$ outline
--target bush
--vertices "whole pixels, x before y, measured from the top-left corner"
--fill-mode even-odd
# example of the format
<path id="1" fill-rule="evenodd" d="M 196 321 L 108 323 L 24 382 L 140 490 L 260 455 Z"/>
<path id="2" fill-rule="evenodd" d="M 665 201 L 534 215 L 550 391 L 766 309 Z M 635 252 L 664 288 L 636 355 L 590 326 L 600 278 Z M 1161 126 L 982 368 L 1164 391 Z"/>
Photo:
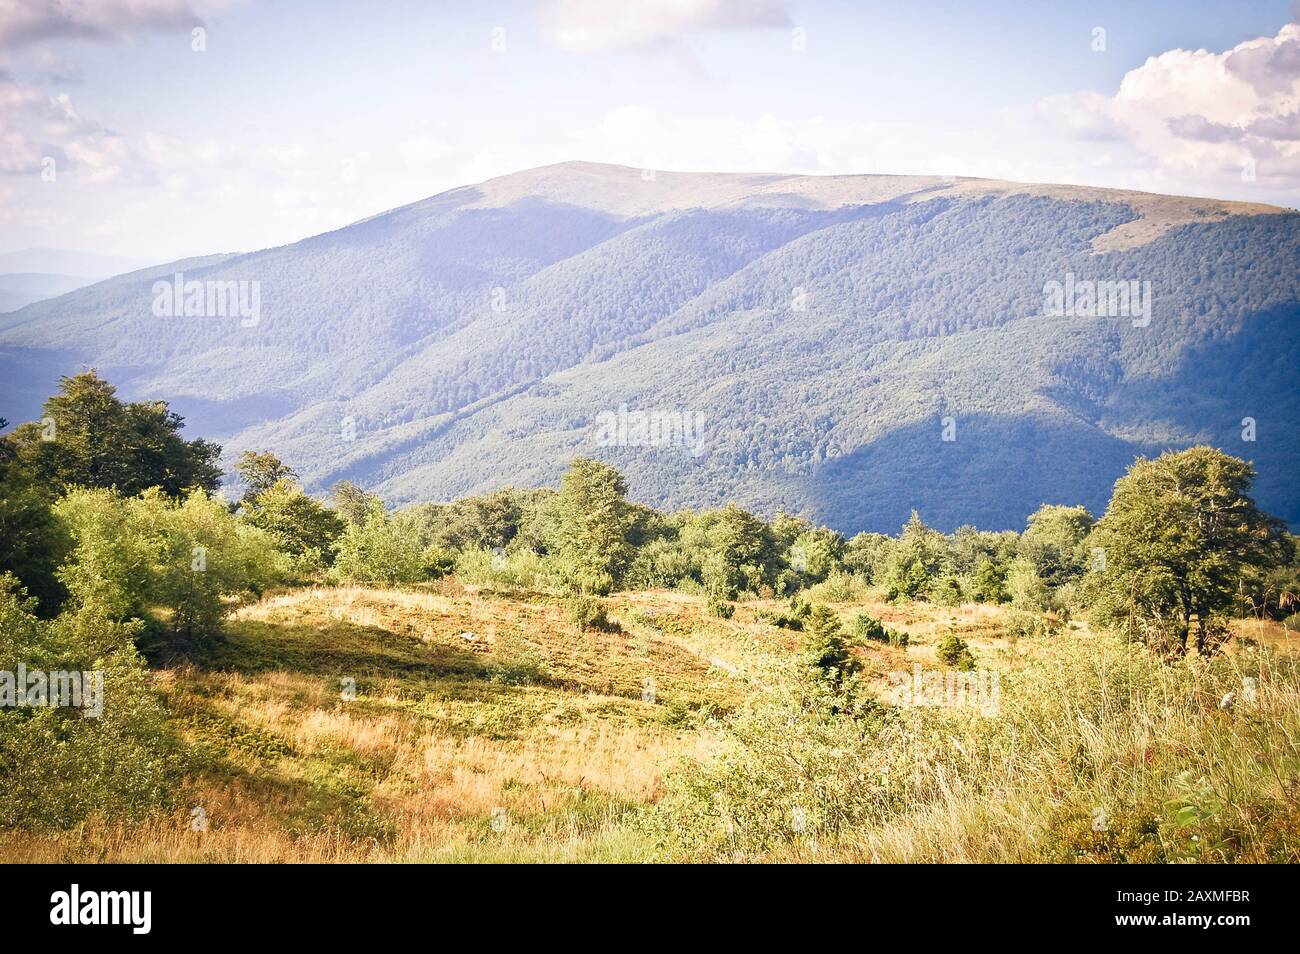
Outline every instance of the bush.
<path id="1" fill-rule="evenodd" d="M 723 619 L 730 619 L 734 616 L 735 607 L 732 603 L 719 599 L 710 596 L 707 603 L 707 610 L 710 615 Z"/>
<path id="2" fill-rule="evenodd" d="M 943 606 L 957 606 L 963 601 L 963 592 L 960 582 L 957 577 L 950 575 L 945 575 L 931 582 L 927 594 L 930 601 Z"/>
<path id="3" fill-rule="evenodd" d="M 70 608 L 93 607 L 107 619 L 120 622 L 134 618 L 147 619 L 154 608 L 163 607 L 171 613 L 159 626 L 175 644 L 191 644 L 208 638 L 218 627 L 229 606 L 229 598 L 258 593 L 289 576 L 289 559 L 277 550 L 267 532 L 237 521 L 223 501 L 197 491 L 179 502 L 154 489 L 133 498 L 123 498 L 112 491 L 74 489 L 56 505 L 56 513 L 68 529 L 73 549 L 58 574 L 68 591 Z"/>
<path id="4" fill-rule="evenodd" d="M 698 555 L 692 554 L 678 540 L 658 537 L 638 548 L 626 576 L 627 587 L 631 589 L 649 589 L 678 587 L 684 580 L 700 578 L 701 570 Z"/>
<path id="5" fill-rule="evenodd" d="M 817 605 L 810 612 L 805 625 L 807 636 L 805 655 L 808 665 L 835 687 L 841 686 L 846 678 L 857 671 L 860 667 L 844 639 L 840 622 L 834 611 L 823 605 Z"/>
<path id="6" fill-rule="evenodd" d="M 969 649 L 968 644 L 954 633 L 948 633 L 940 639 L 935 648 L 936 656 L 940 661 L 964 671 L 975 669 L 975 658 Z"/>
<path id="7" fill-rule="evenodd" d="M 616 631 L 617 627 L 609 620 L 604 605 L 597 599 L 584 593 L 576 593 L 566 599 L 566 608 L 570 621 L 582 630 Z"/>
<path id="8" fill-rule="evenodd" d="M 900 648 L 907 648 L 911 639 L 906 631 L 899 630 L 887 629 L 887 642 L 892 646 Z"/>
<path id="9" fill-rule="evenodd" d="M 790 597 L 787 611 L 765 611 L 761 610 L 756 613 L 757 618 L 783 628 L 799 631 L 804 628 L 804 624 L 811 612 L 812 608 L 810 603 L 797 597 Z"/>
<path id="10" fill-rule="evenodd" d="M 1063 629 L 1060 617 L 1054 613 L 1042 613 L 1012 608 L 1005 614 L 1004 629 L 1007 635 L 1012 638 L 1055 636 Z"/>
<path id="11" fill-rule="evenodd" d="M 426 578 L 433 580 L 439 579 L 452 573 L 456 565 L 457 554 L 453 551 L 437 544 L 428 544 L 422 552 L 421 560 Z"/>
<path id="12" fill-rule="evenodd" d="M 861 641 L 888 642 L 888 636 L 885 628 L 880 621 L 868 615 L 859 613 L 854 617 L 852 633 L 855 639 Z"/>
<path id="13" fill-rule="evenodd" d="M 141 623 L 121 624 L 91 606 L 68 610 L 52 623 L 36 619 L 34 602 L 26 598 L 13 576 L 0 575 L 0 670 L 13 673 L 21 662 L 30 672 L 102 672 L 102 692 L 96 717 L 83 696 L 83 708 L 57 708 L 48 705 L 0 706 L 0 760 L 5 780 L 0 787 L 0 828 L 71 828 L 94 812 L 130 820 L 167 805 L 177 764 L 176 741 L 167 730 L 164 712 L 148 683 L 143 662 L 134 645 Z"/>
<path id="14" fill-rule="evenodd" d="M 867 585 L 862 578 L 840 571 L 830 572 L 825 580 L 809 588 L 806 593 L 808 600 L 837 603 L 861 602 L 867 598 Z"/>
<path id="15" fill-rule="evenodd" d="M 390 518 L 381 501 L 373 500 L 360 523 L 348 525 L 339 539 L 333 571 L 336 577 L 349 582 L 394 584 L 418 582 L 428 578 L 423 548 L 417 527 L 409 521 Z"/>

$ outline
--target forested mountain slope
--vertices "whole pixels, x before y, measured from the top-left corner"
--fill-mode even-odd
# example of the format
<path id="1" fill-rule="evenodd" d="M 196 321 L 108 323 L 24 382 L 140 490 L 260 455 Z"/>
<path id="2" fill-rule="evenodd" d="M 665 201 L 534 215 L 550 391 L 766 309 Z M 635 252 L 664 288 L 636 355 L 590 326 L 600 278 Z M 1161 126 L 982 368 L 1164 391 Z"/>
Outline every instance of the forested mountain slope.
<path id="1" fill-rule="evenodd" d="M 1260 503 L 1300 524 L 1300 499 L 1293 476 L 1300 467 L 1300 216 L 1270 207 L 1095 189 L 928 177 L 817 177 L 668 173 L 568 162 L 462 188 L 282 248 L 179 262 L 122 276 L 6 315 L 0 326 L 0 414 L 14 421 L 32 417 L 61 374 L 94 365 L 129 397 L 164 396 L 188 419 L 191 432 L 223 442 L 229 459 L 245 448 L 275 448 L 316 490 L 347 477 L 397 502 L 456 497 L 506 484 L 553 484 L 575 454 L 604 458 L 628 475 L 632 496 L 660 506 L 706 506 L 732 499 L 770 513 L 780 506 L 845 530 L 896 529 L 913 507 L 944 530 L 966 522 L 992 528 L 1017 526 L 1041 502 L 1083 503 L 1096 511 L 1133 455 L 1204 441 L 1256 462 Z M 254 324 L 232 317 L 157 317 L 153 283 L 181 271 L 186 280 L 259 282 L 260 314 Z M 1150 318 L 1045 315 L 1044 287 L 1071 279 L 1149 282 Z M 646 447 L 605 445 L 599 421 L 622 408 L 683 413 L 700 422 L 699 439 Z M 1254 442 L 1242 440 L 1244 418 L 1254 419 Z"/>

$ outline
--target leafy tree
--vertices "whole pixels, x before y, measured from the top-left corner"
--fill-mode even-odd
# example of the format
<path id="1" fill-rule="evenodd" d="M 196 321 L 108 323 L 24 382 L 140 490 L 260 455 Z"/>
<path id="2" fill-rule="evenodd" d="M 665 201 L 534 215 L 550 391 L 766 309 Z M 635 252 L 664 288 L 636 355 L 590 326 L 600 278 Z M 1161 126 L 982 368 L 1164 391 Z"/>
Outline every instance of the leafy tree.
<path id="1" fill-rule="evenodd" d="M 1248 494 L 1255 473 L 1251 464 L 1209 447 L 1201 446 L 1151 459 L 1138 459 L 1116 483 L 1108 508 L 1091 535 L 1090 545 L 1100 547 L 1103 558 L 1087 580 L 1096 619 L 1165 652 L 1201 652 L 1215 648 L 1227 634 L 1221 619 L 1236 599 L 1244 572 L 1250 569 L 1265 570 L 1290 560 L 1294 547 L 1281 521 L 1262 512 Z"/>
<path id="2" fill-rule="evenodd" d="M 269 451 L 259 453 L 251 450 L 245 450 L 238 459 L 235 468 L 244 487 L 242 502 L 246 506 L 253 502 L 259 495 L 271 489 L 274 485 L 282 480 L 292 482 L 296 480 L 297 474 L 280 460 L 278 456 Z"/>
<path id="3" fill-rule="evenodd" d="M 756 590 L 775 568 L 776 546 L 768 527 L 761 519 L 734 504 L 730 504 L 715 513 L 708 533 L 709 557 L 704 566 L 704 580 L 707 590 L 717 598 L 727 600 L 734 599 L 741 589 Z"/>
<path id="4" fill-rule="evenodd" d="M 782 548 L 789 550 L 800 536 L 813 528 L 809 521 L 801 517 L 793 516 L 779 510 L 771 525 L 771 531 L 776 541 Z"/>
<path id="5" fill-rule="evenodd" d="M 12 573 L 38 602 L 38 613 L 48 617 L 56 613 L 66 593 L 56 576 L 57 567 L 65 555 L 68 544 L 66 534 L 53 513 L 49 488 L 39 486 L 23 469 L 12 467 L 15 452 L 8 441 L 0 440 L 0 574 Z M 8 424 L 0 417 L 0 430 Z"/>
<path id="6" fill-rule="evenodd" d="M 1096 521 L 1091 514 L 1081 506 L 1070 507 L 1054 505 L 1043 505 L 1028 518 L 1027 528 L 1021 537 L 1020 552 L 1033 563 L 1038 576 L 1050 587 L 1058 587 L 1083 575 L 1087 567 L 1088 557 L 1087 538 Z"/>
<path id="7" fill-rule="evenodd" d="M 55 505 L 55 513 L 69 534 L 72 549 L 57 574 L 69 593 L 69 602 L 74 607 L 94 607 L 107 618 L 118 621 L 146 617 L 152 585 L 152 573 L 162 547 L 161 528 L 139 520 L 129 501 L 113 491 L 105 488 L 73 488 Z"/>
<path id="8" fill-rule="evenodd" d="M 853 573 L 859 575 L 869 583 L 877 582 L 884 577 L 886 560 L 893 546 L 893 540 L 885 534 L 861 532 L 848 541 L 843 554 L 843 564 Z"/>
<path id="9" fill-rule="evenodd" d="M 1052 602 L 1052 591 L 1039 574 L 1036 566 L 1033 561 L 1025 557 L 1017 557 L 1008 568 L 1006 580 L 1006 589 L 1012 605 L 1019 609 L 1042 611 L 1049 609 Z"/>
<path id="10" fill-rule="evenodd" d="M 389 516 L 382 501 L 372 500 L 362 523 L 348 525 L 338 541 L 333 571 L 342 579 L 358 582 L 394 584 L 418 582 L 427 578 L 423 547 L 417 530 L 410 522 L 397 520 Z"/>
<path id="11" fill-rule="evenodd" d="M 251 498 L 246 494 L 241 519 L 247 524 L 267 533 L 278 549 L 292 558 L 299 573 L 311 573 L 326 566 L 332 561 L 334 544 L 343 531 L 343 521 L 337 514 L 306 494 L 296 482 L 289 478 L 280 478 Z"/>
<path id="12" fill-rule="evenodd" d="M 791 548 L 791 559 L 795 569 L 801 571 L 812 581 L 821 581 L 841 567 L 846 545 L 844 537 L 838 533 L 823 527 L 818 527 L 807 530 L 800 534 Z"/>
<path id="13" fill-rule="evenodd" d="M 258 592 L 283 578 L 287 569 L 269 534 L 235 520 L 222 500 L 197 490 L 181 501 L 169 501 L 154 490 L 129 503 L 140 524 L 159 529 L 161 545 L 154 558 L 150 595 L 154 601 L 172 610 L 167 628 L 173 639 L 184 646 L 208 640 L 215 634 L 227 610 L 226 598 Z"/>
<path id="14" fill-rule="evenodd" d="M 347 525 L 358 525 L 364 522 L 372 504 L 380 498 L 366 491 L 349 481 L 339 481 L 330 488 L 330 504 Z"/>
<path id="15" fill-rule="evenodd" d="M 587 588 L 583 581 L 618 580 L 633 556 L 628 537 L 634 518 L 625 497 L 627 484 L 617 470 L 605 464 L 585 458 L 575 458 L 563 478 L 559 494 L 555 501 L 555 550 L 560 557 L 571 565 L 577 577 L 575 583 L 581 588 Z"/>
<path id="16" fill-rule="evenodd" d="M 72 550 L 58 572 L 69 593 L 68 606 L 74 611 L 93 611 L 110 620 L 150 619 L 169 649 L 186 649 L 213 638 L 224 616 L 230 598 L 257 592 L 283 578 L 287 568 L 268 535 L 235 519 L 223 501 L 196 490 L 179 502 L 154 488 L 137 497 L 124 498 L 110 490 L 77 488 L 67 494 L 55 508 L 72 538 Z M 155 607 L 166 610 L 166 616 L 156 619 L 150 615 Z"/>
<path id="17" fill-rule="evenodd" d="M 54 621 L 39 620 L 14 576 L 0 574 L 0 671 L 14 672 L 19 664 L 46 673 L 91 673 L 91 689 L 97 700 L 82 694 L 82 708 L 46 706 L 0 706 L 0 828 L 70 828 L 94 812 L 127 819 L 143 816 L 167 804 L 177 766 L 175 740 L 168 732 L 163 708 L 149 684 L 142 660 L 133 645 L 141 624 L 111 620 L 89 606 L 66 612 Z"/>
<path id="18" fill-rule="evenodd" d="M 184 420 L 161 401 L 125 404 L 116 397 L 116 389 L 92 371 L 61 379 L 60 392 L 45 401 L 42 420 L 21 425 L 5 438 L 19 466 L 36 482 L 57 489 L 78 486 L 116 489 L 129 496 L 151 487 L 159 487 L 169 496 L 178 497 L 191 488 L 214 492 L 220 483 L 219 446 L 201 439 L 188 442 L 179 436 Z"/>

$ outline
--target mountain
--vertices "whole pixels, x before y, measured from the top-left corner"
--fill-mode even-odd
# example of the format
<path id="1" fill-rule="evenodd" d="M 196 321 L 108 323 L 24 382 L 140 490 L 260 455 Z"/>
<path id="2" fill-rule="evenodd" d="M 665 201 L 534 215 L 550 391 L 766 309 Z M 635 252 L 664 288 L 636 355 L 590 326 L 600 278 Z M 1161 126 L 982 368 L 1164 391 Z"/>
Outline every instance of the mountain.
<path id="1" fill-rule="evenodd" d="M 54 297 L 112 276 L 137 269 L 151 263 L 142 260 L 57 249 L 33 248 L 0 255 L 0 313 L 13 311 L 32 303 Z"/>
<path id="2" fill-rule="evenodd" d="M 733 499 L 767 513 L 784 507 L 846 530 L 896 530 L 913 507 L 936 526 L 1017 527 L 1043 501 L 1104 507 L 1111 484 L 1135 455 L 1205 441 L 1257 462 L 1261 504 L 1300 524 L 1300 389 L 1300 215 L 1268 206 L 1080 187 L 944 177 L 656 173 L 592 163 L 563 163 L 463 187 L 288 246 L 150 267 L 29 306 L 0 320 L 0 414 L 31 418 L 60 375 L 94 365 L 130 398 L 161 396 L 187 417 L 191 432 L 224 442 L 228 461 L 245 448 L 275 448 L 316 490 L 347 477 L 398 503 L 454 497 L 503 485 L 552 485 L 575 454 L 606 459 L 627 474 L 632 496 L 663 507 L 709 506 Z M 242 282 L 247 316 L 162 317 L 178 271 L 186 282 Z M 1089 281 L 1134 282 L 1150 313 L 1101 318 L 1045 300 L 1046 289 L 1082 290 Z M 641 412 L 685 414 L 690 446 L 607 446 L 607 425 Z"/>
<path id="3" fill-rule="evenodd" d="M 0 313 L 16 310 L 28 304 L 57 296 L 67 292 L 93 283 L 95 279 L 79 276 L 39 273 L 16 273 L 14 274 L 0 274 Z"/>
<path id="4" fill-rule="evenodd" d="M 0 275 L 31 273 L 81 276 L 90 281 L 99 280 L 154 264 L 149 260 L 117 256 L 110 256 L 64 249 L 42 248 L 30 248 L 22 250 L 0 254 Z"/>

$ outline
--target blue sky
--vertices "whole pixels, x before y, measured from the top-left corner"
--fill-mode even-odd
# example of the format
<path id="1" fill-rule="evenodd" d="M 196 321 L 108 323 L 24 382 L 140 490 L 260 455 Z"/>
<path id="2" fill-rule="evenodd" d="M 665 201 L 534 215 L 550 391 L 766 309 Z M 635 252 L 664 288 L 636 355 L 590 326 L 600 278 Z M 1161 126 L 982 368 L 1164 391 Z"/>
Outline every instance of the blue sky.
<path id="1" fill-rule="evenodd" d="M 68 0 L 56 17 L 52 1 L 0 0 L 0 251 L 50 246 L 161 259 L 283 244 L 470 181 L 572 158 L 681 170 L 955 174 L 1090 184 L 1294 205 L 1300 197 L 1300 34 L 1289 2 L 996 3 L 912 2 L 815 3 L 772 0 L 557 0 L 463 4 L 192 0 Z"/>

